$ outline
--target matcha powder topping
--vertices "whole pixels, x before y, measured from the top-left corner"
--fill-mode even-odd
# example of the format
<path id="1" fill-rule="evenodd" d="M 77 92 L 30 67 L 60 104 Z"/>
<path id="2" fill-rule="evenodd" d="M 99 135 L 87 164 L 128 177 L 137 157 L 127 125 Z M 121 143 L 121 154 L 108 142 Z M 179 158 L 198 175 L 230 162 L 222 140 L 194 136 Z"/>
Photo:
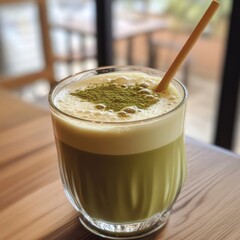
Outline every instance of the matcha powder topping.
<path id="1" fill-rule="evenodd" d="M 159 101 L 160 96 L 158 93 L 154 93 L 143 84 L 127 85 L 118 85 L 113 81 L 102 84 L 98 84 L 90 86 L 85 89 L 81 90 L 77 90 L 71 93 L 70 94 L 79 98 L 83 101 L 91 102 L 96 105 L 95 107 L 99 109 L 110 110 L 117 112 L 125 108 L 134 106 L 140 109 L 145 109 L 149 107 Z"/>

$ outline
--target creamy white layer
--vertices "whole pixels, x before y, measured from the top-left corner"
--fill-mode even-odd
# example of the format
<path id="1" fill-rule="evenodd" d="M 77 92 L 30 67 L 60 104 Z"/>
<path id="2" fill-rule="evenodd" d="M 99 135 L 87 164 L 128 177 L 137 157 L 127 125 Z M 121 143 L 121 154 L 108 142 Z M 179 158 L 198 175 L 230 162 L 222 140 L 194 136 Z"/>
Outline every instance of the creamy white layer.
<path id="1" fill-rule="evenodd" d="M 154 77 L 141 73 L 110 73 L 72 83 L 66 86 L 55 96 L 54 101 L 55 106 L 62 111 L 72 116 L 80 118 L 87 119 L 87 121 L 76 119 L 60 114 L 53 112 L 52 116 L 54 124 L 54 130 L 58 139 L 68 144 L 84 151 L 102 154 L 122 155 L 138 153 L 156 149 L 173 141 L 183 134 L 184 105 L 177 107 L 183 99 L 183 90 L 181 93 L 181 86 L 175 81 L 166 92 L 161 94 L 159 102 L 150 107 L 146 110 L 139 111 L 138 113 L 132 114 L 130 118 L 122 118 L 112 111 L 108 112 L 96 110 L 93 104 L 83 102 L 68 93 L 80 88 L 84 89 L 91 83 L 98 83 L 104 81 L 109 81 L 115 79 L 117 84 L 124 84 L 147 83 L 152 90 L 159 82 L 159 78 Z M 94 121 L 102 121 L 102 123 L 98 123 Z"/>

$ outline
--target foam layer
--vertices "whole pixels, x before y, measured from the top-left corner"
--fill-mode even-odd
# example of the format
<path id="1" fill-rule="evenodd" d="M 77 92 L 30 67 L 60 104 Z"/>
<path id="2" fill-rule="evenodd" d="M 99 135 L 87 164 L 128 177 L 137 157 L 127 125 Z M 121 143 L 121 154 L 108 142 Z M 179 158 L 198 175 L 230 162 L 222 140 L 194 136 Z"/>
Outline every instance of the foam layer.
<path id="1" fill-rule="evenodd" d="M 110 81 L 114 81 L 117 85 L 124 86 L 139 84 L 145 86 L 138 92 L 146 92 L 145 97 L 152 97 L 152 90 L 155 89 L 160 80 L 156 77 L 151 77 L 146 74 L 142 73 L 128 73 L 123 76 L 122 77 L 122 73 L 113 73 L 109 74 L 106 74 L 93 77 L 92 78 L 69 84 L 68 86 L 60 91 L 55 98 L 54 101 L 55 106 L 62 111 L 72 116 L 84 119 L 95 121 L 114 122 L 129 121 L 133 121 L 146 119 L 161 115 L 164 113 L 168 112 L 177 106 L 181 100 L 181 98 L 176 88 L 172 85 L 165 91 L 160 94 L 160 100 L 155 104 L 144 110 L 135 108 L 137 111 L 133 114 L 128 114 L 128 117 L 120 117 L 117 112 L 110 110 L 108 111 L 104 110 L 96 109 L 95 104 L 88 102 L 82 100 L 77 97 L 70 94 L 78 90 L 83 90 L 89 86 L 89 83 L 93 84 L 106 83 Z"/>
<path id="2" fill-rule="evenodd" d="M 170 111 L 179 105 L 183 97 L 183 93 L 179 93 L 178 89 L 182 89 L 176 81 L 165 93 L 162 93 L 159 102 L 150 107 L 146 110 L 141 110 L 127 118 L 122 118 L 112 111 L 107 112 L 96 110 L 94 104 L 83 102 L 68 93 L 80 88 L 84 90 L 90 83 L 99 83 L 101 80 L 106 82 L 114 79 L 117 84 L 139 84 L 144 83 L 149 85 L 149 89 L 153 89 L 159 82 L 159 78 L 140 73 L 110 73 L 72 83 L 68 85 L 57 94 L 54 99 L 54 104 L 62 111 L 72 116 L 89 120 L 91 121 L 80 120 L 53 112 L 54 131 L 57 138 L 65 143 L 69 145 L 87 152 L 115 155 L 121 154 L 121 155 L 138 153 L 153 150 L 165 145 L 177 139 L 183 133 L 184 105 L 178 108 L 173 112 Z M 155 117 L 162 115 L 159 119 Z M 150 117 L 155 119 L 148 120 Z"/>

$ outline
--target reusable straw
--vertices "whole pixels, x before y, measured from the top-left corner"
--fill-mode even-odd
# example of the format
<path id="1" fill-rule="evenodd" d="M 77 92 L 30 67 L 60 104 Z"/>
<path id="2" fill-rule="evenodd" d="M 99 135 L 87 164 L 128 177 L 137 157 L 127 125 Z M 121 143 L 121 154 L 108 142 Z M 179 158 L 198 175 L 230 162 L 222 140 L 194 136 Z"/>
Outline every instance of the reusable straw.
<path id="1" fill-rule="evenodd" d="M 200 20 L 190 36 L 177 56 L 169 68 L 159 84 L 156 89 L 157 93 L 166 90 L 174 76 L 181 65 L 190 51 L 205 28 L 213 16 L 219 6 L 219 4 L 217 1 L 213 0 L 212 2 Z"/>

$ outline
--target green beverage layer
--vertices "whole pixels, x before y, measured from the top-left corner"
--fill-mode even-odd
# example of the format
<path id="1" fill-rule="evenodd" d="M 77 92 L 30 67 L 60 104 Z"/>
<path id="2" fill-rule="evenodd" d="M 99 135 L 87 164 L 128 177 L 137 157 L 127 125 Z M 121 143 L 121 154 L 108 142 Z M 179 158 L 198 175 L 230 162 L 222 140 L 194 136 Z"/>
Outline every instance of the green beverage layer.
<path id="1" fill-rule="evenodd" d="M 57 142 L 60 158 L 60 169 L 65 188 L 72 201 L 77 209 L 83 208 L 87 214 L 96 219 L 116 223 L 130 222 L 137 221 L 149 218 L 155 214 L 163 212 L 171 206 L 179 192 L 185 179 L 186 171 L 185 153 L 183 135 L 174 141 L 164 146 L 154 150 L 137 154 L 125 155 L 103 155 L 86 152 L 79 150 L 59 141 Z"/>

